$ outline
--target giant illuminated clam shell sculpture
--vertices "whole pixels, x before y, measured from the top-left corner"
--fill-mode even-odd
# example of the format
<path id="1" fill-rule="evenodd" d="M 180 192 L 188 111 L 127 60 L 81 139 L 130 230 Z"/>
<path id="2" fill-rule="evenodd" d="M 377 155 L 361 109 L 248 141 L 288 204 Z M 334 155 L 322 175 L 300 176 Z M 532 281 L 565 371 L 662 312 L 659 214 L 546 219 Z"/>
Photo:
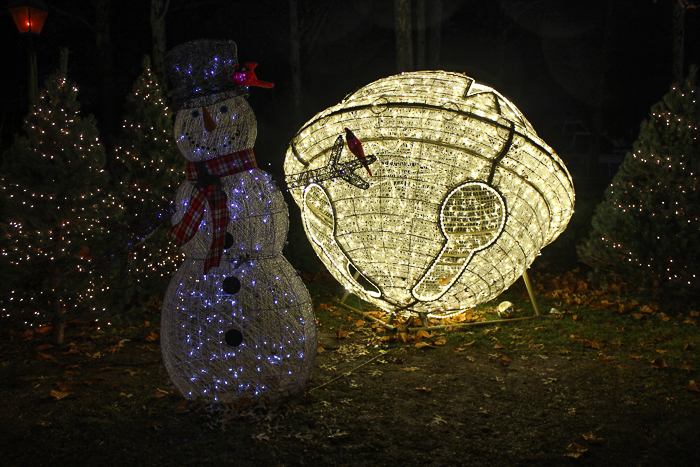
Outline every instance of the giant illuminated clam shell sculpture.
<path id="1" fill-rule="evenodd" d="M 573 213 L 574 195 L 572 180 L 562 161 L 546 143 L 539 138 L 529 122 L 515 106 L 495 90 L 479 84 L 463 74 L 437 71 L 403 73 L 376 81 L 347 96 L 341 103 L 321 112 L 304 125 L 289 145 L 284 165 L 289 188 L 302 213 L 306 233 L 317 254 L 336 279 L 351 292 L 386 311 L 402 314 L 425 313 L 435 317 L 447 317 L 494 298 L 520 277 L 542 248 L 554 240 L 565 228 Z M 371 177 L 344 141 L 347 127 L 362 143 Z"/>

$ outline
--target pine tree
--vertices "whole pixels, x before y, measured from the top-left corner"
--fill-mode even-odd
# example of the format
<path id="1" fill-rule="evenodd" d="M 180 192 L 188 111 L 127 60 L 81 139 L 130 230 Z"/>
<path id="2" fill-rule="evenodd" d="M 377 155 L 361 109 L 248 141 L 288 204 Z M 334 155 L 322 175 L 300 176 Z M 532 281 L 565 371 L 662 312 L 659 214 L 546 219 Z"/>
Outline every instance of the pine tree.
<path id="1" fill-rule="evenodd" d="M 697 101 L 699 92 L 695 82 L 697 67 L 692 67 L 689 79 L 681 85 L 675 85 L 659 102 L 652 106 L 649 118 L 642 123 L 639 137 L 606 191 L 604 201 L 597 207 L 592 220 L 593 228 L 589 239 L 578 248 L 579 258 L 603 276 L 617 276 L 631 283 L 663 293 L 667 292 L 696 294 L 700 269 L 700 185 L 698 178 L 700 167 L 700 105 Z"/>
<path id="2" fill-rule="evenodd" d="M 55 343 L 61 343 L 65 320 L 73 317 L 91 319 L 97 316 L 95 297 L 109 287 L 109 282 L 101 272 L 101 264 L 107 262 L 105 250 L 110 233 L 105 224 L 116 207 L 105 191 L 108 179 L 104 169 L 105 151 L 99 140 L 95 119 L 91 116 L 83 117 L 79 114 L 78 89 L 67 77 L 68 52 L 63 51 L 59 68 L 48 78 L 38 104 L 33 107 L 23 125 L 24 135 L 18 136 L 3 158 L 3 175 L 0 185 L 5 198 L 3 217 L 8 231 L 2 254 L 7 263 L 4 286 L 11 286 L 2 295 L 4 315 L 27 325 L 53 322 Z"/>
<path id="3" fill-rule="evenodd" d="M 127 295 L 137 294 L 144 298 L 153 296 L 162 297 L 172 275 L 183 260 L 176 246 L 166 236 L 169 225 L 171 207 L 178 184 L 184 173 L 186 161 L 179 151 L 174 141 L 172 115 L 165 102 L 165 97 L 152 71 L 149 57 L 145 56 L 142 63 L 143 72 L 137 79 L 127 100 L 122 132 L 115 150 L 117 163 L 112 171 L 115 179 L 115 192 L 122 200 L 125 210 L 122 220 L 127 244 L 122 273 L 123 282 Z"/>

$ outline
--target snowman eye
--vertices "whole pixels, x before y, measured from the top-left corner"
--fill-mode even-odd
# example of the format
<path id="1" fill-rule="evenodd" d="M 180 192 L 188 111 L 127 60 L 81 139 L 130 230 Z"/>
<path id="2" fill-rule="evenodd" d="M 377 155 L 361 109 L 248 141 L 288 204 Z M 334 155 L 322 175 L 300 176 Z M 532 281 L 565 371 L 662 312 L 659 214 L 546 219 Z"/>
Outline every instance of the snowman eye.
<path id="1" fill-rule="evenodd" d="M 191 113 L 192 117 L 196 118 L 200 115 L 198 110 L 193 110 Z"/>
<path id="2" fill-rule="evenodd" d="M 224 106 L 221 106 L 220 111 L 222 113 L 227 113 L 229 109 L 228 108 L 226 105 L 222 105 Z"/>

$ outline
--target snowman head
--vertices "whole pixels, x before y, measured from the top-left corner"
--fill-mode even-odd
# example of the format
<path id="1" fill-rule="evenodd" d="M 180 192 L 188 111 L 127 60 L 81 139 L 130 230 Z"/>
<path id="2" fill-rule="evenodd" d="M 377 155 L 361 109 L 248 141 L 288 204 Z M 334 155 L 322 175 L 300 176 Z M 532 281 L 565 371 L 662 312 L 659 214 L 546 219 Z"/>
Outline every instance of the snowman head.
<path id="1" fill-rule="evenodd" d="M 254 113 L 244 96 L 235 96 L 208 104 L 204 99 L 199 103 L 197 99 L 190 102 L 187 107 L 179 110 L 176 117 L 175 128 L 176 142 L 181 152 L 187 160 L 196 162 L 210 159 L 222 155 L 236 152 L 253 147 L 257 134 L 257 125 Z"/>
<path id="2" fill-rule="evenodd" d="M 254 114 L 245 97 L 250 86 L 268 88 L 274 84 L 258 80 L 254 71 L 257 63 L 248 62 L 239 65 L 236 44 L 232 41 L 208 40 L 195 40 L 180 45 L 172 49 L 166 56 L 172 87 L 171 107 L 177 111 L 175 133 L 178 146 L 185 158 L 194 162 L 206 160 L 253 147 L 257 134 L 257 126 Z"/>

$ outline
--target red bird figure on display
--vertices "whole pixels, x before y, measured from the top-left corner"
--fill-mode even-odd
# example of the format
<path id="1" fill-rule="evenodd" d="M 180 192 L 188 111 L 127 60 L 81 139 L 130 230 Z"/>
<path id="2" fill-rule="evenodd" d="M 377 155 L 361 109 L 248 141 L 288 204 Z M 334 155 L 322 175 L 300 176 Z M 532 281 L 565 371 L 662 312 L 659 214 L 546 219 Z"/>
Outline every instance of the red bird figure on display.
<path id="1" fill-rule="evenodd" d="M 354 135 L 352 131 L 345 127 L 346 139 L 349 150 L 354 154 L 364 167 L 367 171 L 370 176 L 373 176 L 366 161 L 366 159 L 362 144 L 358 138 Z"/>

